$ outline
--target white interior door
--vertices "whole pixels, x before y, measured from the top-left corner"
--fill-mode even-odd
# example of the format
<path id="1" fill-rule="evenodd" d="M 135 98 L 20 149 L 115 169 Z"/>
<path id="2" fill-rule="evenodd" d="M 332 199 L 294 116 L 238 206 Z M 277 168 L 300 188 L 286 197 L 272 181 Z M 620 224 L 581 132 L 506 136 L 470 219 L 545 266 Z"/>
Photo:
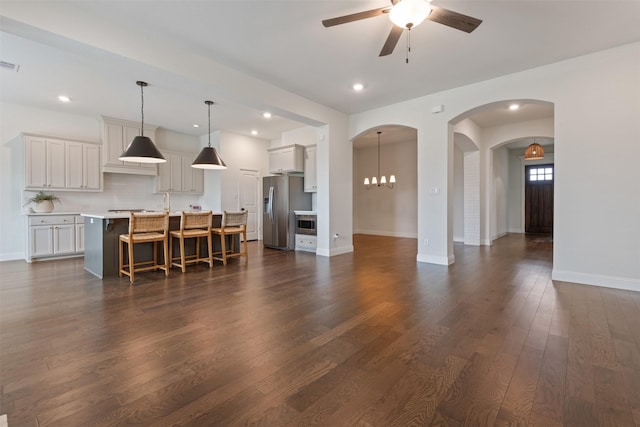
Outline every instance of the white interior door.
<path id="1" fill-rule="evenodd" d="M 247 211 L 247 240 L 258 240 L 259 231 L 258 204 L 259 196 L 259 172 L 254 170 L 249 170 L 241 169 L 240 185 L 239 194 L 240 192 L 239 208 Z"/>

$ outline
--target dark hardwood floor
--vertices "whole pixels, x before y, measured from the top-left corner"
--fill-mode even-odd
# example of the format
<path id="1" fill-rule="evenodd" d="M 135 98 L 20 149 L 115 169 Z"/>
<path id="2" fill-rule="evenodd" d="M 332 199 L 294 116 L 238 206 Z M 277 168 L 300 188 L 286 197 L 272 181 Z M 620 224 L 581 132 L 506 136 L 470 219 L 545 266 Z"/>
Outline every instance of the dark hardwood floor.
<path id="1" fill-rule="evenodd" d="M 456 263 L 449 267 L 415 263 L 416 240 L 356 235 L 355 252 L 328 259 L 309 254 L 264 249 L 251 242 L 249 261 L 234 259 L 226 267 L 190 266 L 185 274 L 174 268 L 167 279 L 162 272 L 141 273 L 132 287 L 126 277 L 101 281 L 83 270 L 82 258 L 29 264 L 19 261 L 0 263 L 0 348 L 1 414 L 8 414 L 9 426 L 189 425 L 194 426 L 264 425 L 387 426 L 429 425 L 640 426 L 640 293 L 550 281 L 552 250 L 549 240 L 509 234 L 490 247 L 455 246 Z"/>

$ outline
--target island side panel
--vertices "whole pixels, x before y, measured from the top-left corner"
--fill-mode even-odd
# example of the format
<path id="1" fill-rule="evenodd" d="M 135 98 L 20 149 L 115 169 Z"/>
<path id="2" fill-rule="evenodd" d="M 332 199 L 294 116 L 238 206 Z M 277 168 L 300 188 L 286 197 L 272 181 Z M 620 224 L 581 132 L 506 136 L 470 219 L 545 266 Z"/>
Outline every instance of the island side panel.
<path id="1" fill-rule="evenodd" d="M 104 220 L 97 218 L 89 217 L 85 217 L 84 226 L 85 239 L 84 264 L 84 269 L 96 276 L 102 279 L 104 276 L 103 271 L 104 267 L 103 254 L 104 253 L 103 246 L 103 224 Z"/>

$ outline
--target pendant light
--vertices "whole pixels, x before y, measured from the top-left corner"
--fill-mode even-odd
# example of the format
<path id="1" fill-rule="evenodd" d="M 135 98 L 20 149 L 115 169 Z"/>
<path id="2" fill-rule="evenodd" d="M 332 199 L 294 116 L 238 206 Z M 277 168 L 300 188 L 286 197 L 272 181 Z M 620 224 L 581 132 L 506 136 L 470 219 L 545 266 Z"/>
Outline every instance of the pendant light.
<path id="1" fill-rule="evenodd" d="M 534 142 L 528 146 L 526 150 L 525 151 L 525 160 L 539 160 L 544 159 L 544 151 L 543 147 L 535 142 L 535 138 L 534 137 Z"/>
<path id="2" fill-rule="evenodd" d="M 149 137 L 144 136 L 144 99 L 143 88 L 148 85 L 146 82 L 140 81 L 135 82 L 141 89 L 141 127 L 140 136 L 136 136 L 118 159 L 122 161 L 146 163 L 164 163 L 166 160 Z"/>
<path id="3" fill-rule="evenodd" d="M 377 131 L 378 139 L 378 148 L 377 146 L 378 152 L 378 163 L 377 176 L 372 177 L 370 181 L 367 176 L 364 180 L 364 184 L 367 190 L 374 186 L 379 187 L 384 186 L 392 189 L 396 181 L 395 175 L 390 175 L 389 182 L 388 184 L 384 175 L 380 176 L 380 139 L 381 131 Z M 380 177 L 380 181 L 378 183 L 378 176 Z"/>
<path id="4" fill-rule="evenodd" d="M 227 167 L 215 148 L 211 146 L 211 105 L 215 103 L 211 101 L 205 101 L 205 103 L 208 107 L 208 146 L 203 148 L 201 152 L 193 162 L 191 166 L 194 168 L 215 170 L 226 169 Z"/>

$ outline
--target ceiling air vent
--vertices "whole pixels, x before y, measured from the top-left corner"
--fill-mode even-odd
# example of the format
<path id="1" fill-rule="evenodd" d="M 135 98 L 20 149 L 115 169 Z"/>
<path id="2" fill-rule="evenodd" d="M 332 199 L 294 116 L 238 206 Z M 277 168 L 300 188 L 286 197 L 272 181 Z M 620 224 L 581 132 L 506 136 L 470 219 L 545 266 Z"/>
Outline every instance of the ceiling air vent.
<path id="1" fill-rule="evenodd" d="M 15 64 L 4 61 L 0 61 L 0 68 L 5 70 L 17 72 L 19 71 L 20 66 Z"/>

